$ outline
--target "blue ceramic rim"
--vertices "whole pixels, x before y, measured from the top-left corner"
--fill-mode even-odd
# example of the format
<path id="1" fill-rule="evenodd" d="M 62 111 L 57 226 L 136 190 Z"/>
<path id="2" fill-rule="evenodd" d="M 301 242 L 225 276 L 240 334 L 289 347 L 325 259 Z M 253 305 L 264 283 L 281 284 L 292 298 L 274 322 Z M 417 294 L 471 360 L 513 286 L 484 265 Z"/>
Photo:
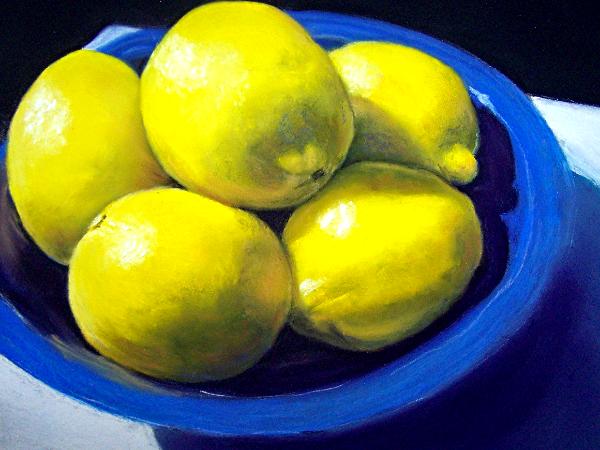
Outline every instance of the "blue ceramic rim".
<path id="1" fill-rule="evenodd" d="M 321 12 L 291 12 L 315 37 L 327 40 L 385 40 L 417 47 L 448 63 L 458 71 L 479 101 L 489 107 L 508 129 L 513 147 L 517 176 L 515 184 L 520 196 L 520 203 L 504 220 L 508 224 L 521 220 L 520 234 L 511 233 L 511 261 L 502 282 L 485 301 L 469 310 L 454 324 L 418 348 L 388 365 L 359 378 L 341 384 L 300 394 L 255 398 L 223 397 L 209 394 L 194 396 L 171 395 L 161 391 L 145 391 L 111 380 L 89 366 L 70 358 L 26 323 L 5 299 L 0 303 L 0 353 L 38 379 L 67 395 L 105 411 L 140 421 L 213 435 L 248 436 L 280 436 L 311 432 L 335 432 L 403 412 L 449 387 L 493 355 L 523 326 L 534 312 L 562 252 L 570 240 L 570 225 L 565 217 L 572 188 L 572 180 L 567 164 L 554 136 L 528 98 L 505 77 L 470 54 L 425 35 L 393 25 L 373 20 Z M 102 39 L 94 41 L 89 47 L 128 60 L 141 57 L 161 39 L 164 29 L 109 28 Z"/>

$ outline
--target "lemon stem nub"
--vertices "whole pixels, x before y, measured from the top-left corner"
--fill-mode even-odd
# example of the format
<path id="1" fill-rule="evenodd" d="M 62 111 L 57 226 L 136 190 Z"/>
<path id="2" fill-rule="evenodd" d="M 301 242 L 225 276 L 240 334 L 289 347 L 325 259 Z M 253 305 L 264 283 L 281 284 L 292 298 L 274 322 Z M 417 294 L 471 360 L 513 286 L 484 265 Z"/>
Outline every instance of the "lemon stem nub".
<path id="1" fill-rule="evenodd" d="M 288 173 L 298 175 L 310 174 L 315 180 L 321 177 L 324 173 L 323 167 L 326 163 L 326 157 L 323 151 L 318 147 L 310 143 L 301 150 L 292 148 L 282 153 L 278 158 L 278 165 Z"/>
<path id="2" fill-rule="evenodd" d="M 476 177 L 478 170 L 478 164 L 472 152 L 466 146 L 459 144 L 454 144 L 443 154 L 439 164 L 440 170 L 445 177 L 454 184 L 462 185 L 470 183 Z"/>

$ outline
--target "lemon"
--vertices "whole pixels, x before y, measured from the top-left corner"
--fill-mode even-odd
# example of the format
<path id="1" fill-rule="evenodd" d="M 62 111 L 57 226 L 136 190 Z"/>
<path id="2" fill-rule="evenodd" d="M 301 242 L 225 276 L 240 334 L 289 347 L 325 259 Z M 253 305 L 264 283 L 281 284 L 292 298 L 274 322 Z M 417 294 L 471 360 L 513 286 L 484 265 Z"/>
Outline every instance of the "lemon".
<path id="1" fill-rule="evenodd" d="M 128 195 L 108 206 L 77 245 L 69 270 L 69 301 L 75 318 L 86 340 L 103 355 L 126 367 L 157 378 L 189 382 L 223 379 L 240 373 L 251 366 L 269 349 L 286 319 L 291 295 L 290 269 L 281 244 L 267 226 L 253 215 L 190 192 L 174 188 L 157 188 Z"/>
<path id="2" fill-rule="evenodd" d="M 232 205 L 257 209 L 281 208 L 302 202 L 324 185 L 344 159 L 353 135 L 353 118 L 349 98 L 326 52 L 317 45 L 303 28 L 285 13 L 269 5 L 250 2 L 216 2 L 196 8 L 187 14 L 170 29 L 152 54 L 142 76 L 142 112 L 151 145 L 165 170 L 185 187 Z"/>
<path id="3" fill-rule="evenodd" d="M 288 251 L 296 284 L 291 322 L 294 329 L 300 333 L 348 350 L 376 350 L 399 341 L 420 331 L 443 313 L 464 291 L 480 261 L 482 253 L 482 236 L 479 220 L 469 198 L 430 172 L 383 162 L 359 162 L 342 169 L 324 189 L 294 212 L 284 230 L 284 241 Z"/>
<path id="4" fill-rule="evenodd" d="M 435 58 L 419 50 L 397 44 L 365 41 L 353 43 L 329 53 L 352 98 L 352 105 L 355 113 L 356 135 L 348 156 L 348 162 L 366 160 L 395 162 L 424 168 L 441 175 L 454 184 L 467 184 L 477 175 L 477 163 L 474 154 L 478 146 L 479 132 L 476 114 L 463 81 L 453 69 Z"/>
<path id="5" fill-rule="evenodd" d="M 154 158 L 146 140 L 139 108 L 139 79 L 133 70 L 116 58 L 92 51 L 82 50 L 68 54 L 45 69 L 24 96 L 11 122 L 8 141 L 7 162 L 9 189 L 24 227 L 35 242 L 50 258 L 67 265 L 75 245 L 95 216 L 111 201 L 132 191 L 167 183 L 168 178 Z"/>

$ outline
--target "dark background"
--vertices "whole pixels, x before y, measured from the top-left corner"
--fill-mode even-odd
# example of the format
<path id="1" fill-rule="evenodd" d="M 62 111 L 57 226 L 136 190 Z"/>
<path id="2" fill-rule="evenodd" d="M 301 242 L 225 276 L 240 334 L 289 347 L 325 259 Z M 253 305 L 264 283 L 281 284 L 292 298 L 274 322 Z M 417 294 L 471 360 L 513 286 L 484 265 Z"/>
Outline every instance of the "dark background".
<path id="1" fill-rule="evenodd" d="M 600 105 L 600 35 L 599 16 L 592 2 L 583 3 L 562 1 L 536 2 L 525 0 L 518 2 L 492 2 L 483 0 L 471 2 L 422 0 L 418 1 L 361 0 L 303 1 L 286 0 L 267 2 L 288 9 L 320 9 L 374 17 L 426 33 L 466 49 L 502 72 L 527 93 L 590 104 Z M 60 0 L 38 1 L 0 0 L 0 139 L 21 96 L 43 68 L 66 53 L 87 43 L 105 26 L 115 23 L 138 25 L 169 26 L 193 7 L 204 2 L 197 0 L 116 0 L 93 1 Z"/>

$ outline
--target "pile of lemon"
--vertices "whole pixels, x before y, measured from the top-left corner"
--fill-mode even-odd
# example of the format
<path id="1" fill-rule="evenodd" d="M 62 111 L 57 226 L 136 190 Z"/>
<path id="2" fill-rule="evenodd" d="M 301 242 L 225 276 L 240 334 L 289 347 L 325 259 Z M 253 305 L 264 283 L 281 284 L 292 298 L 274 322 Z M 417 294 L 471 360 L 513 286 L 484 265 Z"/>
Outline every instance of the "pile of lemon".
<path id="1" fill-rule="evenodd" d="M 75 51 L 47 67 L 25 95 L 10 125 L 7 164 L 10 191 L 25 230 L 49 257 L 69 267 L 69 304 L 85 339 L 103 355 L 131 369 L 154 377 L 190 382 L 221 379 L 237 375 L 256 363 L 273 343 L 286 320 L 297 332 L 348 350 L 377 350 L 417 333 L 442 314 L 463 293 L 482 257 L 482 238 L 479 220 L 470 199 L 451 185 L 468 183 L 477 175 L 478 126 L 475 111 L 461 78 L 448 66 L 416 49 L 383 42 L 356 42 L 327 54 L 298 23 L 277 8 L 253 2 L 217 2 L 194 9 L 174 25 L 154 50 L 141 77 L 117 58 L 89 50 Z M 280 237 L 251 211 L 296 207 Z"/>

